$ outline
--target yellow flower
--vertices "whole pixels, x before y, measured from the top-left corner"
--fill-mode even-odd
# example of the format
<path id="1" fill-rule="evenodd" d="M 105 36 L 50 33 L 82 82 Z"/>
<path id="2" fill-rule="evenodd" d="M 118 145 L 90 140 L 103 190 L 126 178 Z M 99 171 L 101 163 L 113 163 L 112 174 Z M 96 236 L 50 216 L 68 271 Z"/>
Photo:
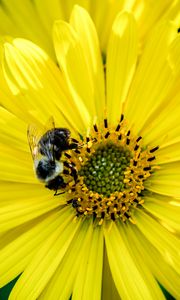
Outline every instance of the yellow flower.
<path id="1" fill-rule="evenodd" d="M 14 37 L 21 37 L 29 39 L 41 47 L 55 59 L 54 51 L 52 41 L 52 28 L 55 20 L 62 19 L 68 21 L 74 4 L 78 4 L 85 8 L 90 14 L 96 26 L 100 41 L 100 45 L 103 52 L 106 52 L 106 48 L 113 21 L 118 12 L 124 10 L 132 11 L 133 12 L 138 24 L 138 32 L 142 42 L 149 32 L 154 24 L 161 19 L 170 18 L 179 22 L 180 12 L 180 4 L 179 0 L 159 0 L 154 2 L 142 0 L 128 0 L 124 1 L 114 0 L 99 0 L 95 1 L 89 0 L 33 0 L 35 1 L 27 0 L 2 0 L 0 4 L 0 34 L 6 35 L 10 35 Z"/>
<path id="2" fill-rule="evenodd" d="M 21 273 L 9 299 L 69 299 L 72 294 L 72 299 L 165 299 L 157 281 L 169 291 L 177 300 L 180 296 L 179 279 L 180 267 L 178 231 L 179 233 L 179 204 L 180 192 L 179 181 L 180 153 L 179 126 L 180 104 L 179 82 L 180 66 L 180 39 L 176 24 L 165 19 L 154 27 L 145 44 L 141 56 L 138 55 L 138 28 L 133 14 L 127 12 L 119 13 L 113 23 L 108 41 L 106 63 L 103 68 L 98 37 L 95 27 L 86 10 L 75 5 L 70 18 L 70 25 L 64 21 L 56 21 L 53 28 L 53 40 L 59 68 L 43 50 L 31 42 L 20 38 L 8 39 L 1 50 L 2 66 L 1 80 L 5 80 L 11 92 L 5 86 L 2 94 L 1 121 L 1 165 L 0 172 L 1 176 L 0 261 L 0 281 L 1 287 Z M 57 191 L 65 193 L 56 196 L 36 179 L 32 166 L 32 160 L 26 134 L 28 124 L 36 123 L 41 128 L 52 115 L 57 127 L 69 128 L 71 136 L 79 141 L 78 148 L 66 151 L 62 156 L 64 171 L 60 174 L 64 179 L 66 187 Z M 72 171 L 76 172 L 77 180 L 74 175 Z"/>

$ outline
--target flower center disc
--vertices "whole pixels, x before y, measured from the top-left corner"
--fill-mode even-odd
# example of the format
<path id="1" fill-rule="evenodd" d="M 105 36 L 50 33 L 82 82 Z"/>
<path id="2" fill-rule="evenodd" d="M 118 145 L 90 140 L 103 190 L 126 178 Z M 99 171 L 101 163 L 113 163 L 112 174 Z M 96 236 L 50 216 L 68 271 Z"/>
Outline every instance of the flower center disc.
<path id="1" fill-rule="evenodd" d="M 113 193 L 117 191 L 121 191 L 124 189 L 125 185 L 123 181 L 125 177 L 124 172 L 129 165 L 131 156 L 131 152 L 127 149 L 120 146 L 115 145 L 112 143 L 108 143 L 105 145 L 100 147 L 94 152 L 90 158 L 81 169 L 79 172 L 79 175 L 84 176 L 84 182 L 88 189 L 108 197 Z"/>
<path id="2" fill-rule="evenodd" d="M 109 128 L 107 119 L 104 120 L 104 125 L 99 128 L 95 124 L 86 139 L 79 143 L 78 149 L 70 150 L 65 153 L 65 159 L 64 166 L 70 166 L 71 170 L 70 176 L 67 175 L 67 198 L 68 196 L 67 205 L 71 204 L 76 211 L 76 216 L 92 217 L 101 225 L 104 219 L 111 220 L 121 219 L 124 223 L 128 219 L 133 223 L 131 211 L 138 205 L 142 205 L 144 201 L 142 195 L 144 188 L 144 181 L 153 174 L 151 173 L 158 167 L 154 165 L 155 157 L 154 153 L 159 147 L 157 146 L 153 148 L 145 147 L 142 143 L 142 136 L 134 137 L 128 127 L 123 115 L 122 114 L 120 120 L 115 128 Z M 64 174 L 69 174 L 69 171 L 65 169 Z M 77 174 L 75 177 L 73 181 L 73 174 Z"/>

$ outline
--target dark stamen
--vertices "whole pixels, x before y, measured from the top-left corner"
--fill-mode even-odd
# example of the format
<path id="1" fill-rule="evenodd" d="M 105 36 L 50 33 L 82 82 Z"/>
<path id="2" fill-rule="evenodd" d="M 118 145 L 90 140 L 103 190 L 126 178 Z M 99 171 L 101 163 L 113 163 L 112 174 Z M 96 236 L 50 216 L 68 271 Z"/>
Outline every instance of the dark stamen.
<path id="1" fill-rule="evenodd" d="M 71 158 L 71 155 L 67 154 L 69 153 L 64 153 L 64 154 L 67 158 Z"/>
<path id="2" fill-rule="evenodd" d="M 143 169 L 144 171 L 148 171 L 151 170 L 151 167 L 144 167 Z"/>
<path id="3" fill-rule="evenodd" d="M 137 161 L 134 160 L 133 163 L 134 166 L 137 166 Z"/>
<path id="4" fill-rule="evenodd" d="M 109 137 L 110 133 L 111 132 L 107 132 L 105 135 L 106 140 L 108 137 Z"/>
<path id="5" fill-rule="evenodd" d="M 139 147 L 139 145 L 137 145 L 134 147 L 134 151 L 137 151 Z"/>
<path id="6" fill-rule="evenodd" d="M 108 124 L 107 119 L 104 119 L 104 127 L 107 128 L 108 128 Z"/>
<path id="7" fill-rule="evenodd" d="M 148 158 L 147 161 L 153 161 L 155 158 L 155 156 Z"/>
<path id="8" fill-rule="evenodd" d="M 86 141 L 87 143 L 91 140 L 90 139 L 89 137 L 86 137 Z"/>
<path id="9" fill-rule="evenodd" d="M 155 146 L 157 147 L 151 149 L 150 152 L 151 153 L 152 153 L 159 149 L 159 146 Z"/>
<path id="10" fill-rule="evenodd" d="M 122 136 L 121 133 L 118 137 L 118 140 L 121 140 Z"/>
<path id="11" fill-rule="evenodd" d="M 142 138 L 140 135 L 136 140 L 136 142 L 139 142 Z"/>
<path id="12" fill-rule="evenodd" d="M 64 166 L 68 168 L 70 168 L 70 164 L 66 161 L 64 161 Z"/>
<path id="13" fill-rule="evenodd" d="M 111 213 L 111 218 L 114 222 L 115 221 L 115 217 L 114 213 Z"/>
<path id="14" fill-rule="evenodd" d="M 131 139 L 127 138 L 126 143 L 128 146 L 130 144 L 130 140 Z"/>
<path id="15" fill-rule="evenodd" d="M 73 142 L 78 144 L 78 142 L 75 138 L 71 138 L 71 139 Z"/>
<path id="16" fill-rule="evenodd" d="M 80 154 L 81 152 L 77 149 L 76 148 L 75 153 Z"/>
<path id="17" fill-rule="evenodd" d="M 130 129 L 127 133 L 127 136 L 131 135 L 130 134 Z"/>
<path id="18" fill-rule="evenodd" d="M 120 122 L 122 122 L 124 118 L 124 115 L 122 113 L 121 116 Z"/>
<path id="19" fill-rule="evenodd" d="M 94 127 L 93 125 L 95 132 L 98 132 L 98 129 L 96 124 L 94 124 Z"/>
<path id="20" fill-rule="evenodd" d="M 103 220 L 105 216 L 105 212 L 102 212 L 101 214 L 101 218 L 103 218 Z"/>
<path id="21" fill-rule="evenodd" d="M 130 217 L 125 211 L 124 215 L 128 218 Z"/>
<path id="22" fill-rule="evenodd" d="M 118 126 L 116 128 L 116 132 L 118 132 L 120 128 L 120 124 L 118 124 Z"/>

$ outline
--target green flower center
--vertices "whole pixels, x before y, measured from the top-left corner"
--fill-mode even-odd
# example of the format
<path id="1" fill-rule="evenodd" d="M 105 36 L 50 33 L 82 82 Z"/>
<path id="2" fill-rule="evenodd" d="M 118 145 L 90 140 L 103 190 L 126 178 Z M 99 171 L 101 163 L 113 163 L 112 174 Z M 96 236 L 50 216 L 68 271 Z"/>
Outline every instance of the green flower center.
<path id="1" fill-rule="evenodd" d="M 67 193 L 67 205 L 71 205 L 75 211 L 77 217 L 91 218 L 100 225 L 106 220 L 110 220 L 115 221 L 119 219 L 123 222 L 129 221 L 134 223 L 132 211 L 143 204 L 144 200 L 142 194 L 145 188 L 144 183 L 152 174 L 157 167 L 154 163 L 156 158 L 154 154 L 159 147 L 157 146 L 153 148 L 144 145 L 142 136 L 134 136 L 128 126 L 123 114 L 120 119 L 116 127 L 112 127 L 108 125 L 108 120 L 104 118 L 104 124 L 99 125 L 95 124 L 86 137 L 80 142 L 77 149 L 68 151 L 65 154 L 64 170 L 65 180 L 67 183 L 66 189 Z M 71 172 L 69 177 L 69 173 L 68 166 L 70 166 Z M 75 172 L 76 176 L 72 176 Z"/>
<path id="2" fill-rule="evenodd" d="M 123 190 L 125 186 L 124 181 L 123 183 L 125 177 L 124 172 L 129 165 L 130 164 L 131 152 L 127 149 L 123 147 L 116 145 L 112 143 L 108 143 L 108 144 L 101 146 L 94 152 L 90 158 L 81 169 L 79 172 L 79 175 L 84 177 L 84 182 L 88 189 L 108 197 L 115 192 L 119 192 Z"/>

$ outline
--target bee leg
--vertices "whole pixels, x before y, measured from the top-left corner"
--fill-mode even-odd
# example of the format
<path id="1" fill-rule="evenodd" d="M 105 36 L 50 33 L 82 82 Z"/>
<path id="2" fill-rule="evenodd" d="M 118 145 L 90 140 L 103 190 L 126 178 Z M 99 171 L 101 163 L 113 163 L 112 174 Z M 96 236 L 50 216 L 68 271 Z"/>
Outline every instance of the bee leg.
<path id="1" fill-rule="evenodd" d="M 70 143 L 72 144 L 69 144 L 68 148 L 71 149 L 77 149 L 78 148 L 78 144 L 74 143 Z"/>
<path id="2" fill-rule="evenodd" d="M 54 196 L 56 196 L 66 193 L 64 192 L 59 192 L 59 194 L 57 189 L 54 194 Z"/>

